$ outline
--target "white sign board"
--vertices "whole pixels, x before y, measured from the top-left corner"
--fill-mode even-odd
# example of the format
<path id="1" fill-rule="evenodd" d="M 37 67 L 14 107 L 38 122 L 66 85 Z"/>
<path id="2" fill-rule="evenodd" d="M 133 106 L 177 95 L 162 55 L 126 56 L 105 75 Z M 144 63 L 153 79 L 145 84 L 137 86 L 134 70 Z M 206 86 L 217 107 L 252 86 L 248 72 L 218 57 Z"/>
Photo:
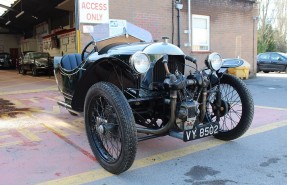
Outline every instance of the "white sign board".
<path id="1" fill-rule="evenodd" d="M 110 37 L 122 34 L 125 32 L 127 25 L 126 21 L 124 20 L 119 20 L 111 19 L 109 23 L 109 33 Z"/>
<path id="2" fill-rule="evenodd" d="M 79 0 L 79 22 L 82 23 L 89 23 L 93 24 L 98 23 L 107 23 L 109 20 L 109 0 Z"/>

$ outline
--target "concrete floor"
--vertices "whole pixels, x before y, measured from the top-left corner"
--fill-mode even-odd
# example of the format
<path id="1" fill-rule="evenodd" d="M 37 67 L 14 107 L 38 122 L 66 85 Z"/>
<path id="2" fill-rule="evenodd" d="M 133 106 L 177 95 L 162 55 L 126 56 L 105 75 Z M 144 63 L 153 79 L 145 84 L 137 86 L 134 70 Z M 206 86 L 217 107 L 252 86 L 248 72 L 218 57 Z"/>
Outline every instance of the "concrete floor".
<path id="1" fill-rule="evenodd" d="M 274 184 L 281 184 L 282 180 L 287 182 L 287 171 L 281 166 L 276 168 L 281 169 L 282 176 L 276 181 L 259 180 L 253 181 L 251 180 L 258 177 L 250 174 L 253 169 L 258 173 L 258 168 L 253 168 L 252 164 L 246 172 L 252 176 L 242 181 L 233 175 L 225 178 L 216 176 L 219 170 L 200 163 L 204 161 L 216 165 L 220 171 L 228 171 L 230 164 L 241 157 L 250 157 L 258 154 L 250 144 L 257 147 L 256 136 L 261 141 L 267 137 L 272 140 L 279 134 L 281 139 L 286 130 L 287 120 L 287 103 L 278 106 L 274 104 L 266 106 L 260 98 L 255 100 L 256 105 L 254 121 L 250 130 L 243 138 L 232 142 L 225 142 L 217 140 L 212 137 L 185 143 L 181 141 L 167 136 L 139 143 L 136 160 L 131 169 L 119 176 L 115 176 L 103 170 L 94 157 L 89 147 L 84 128 L 82 117 L 72 116 L 64 109 L 59 107 L 56 102 L 63 98 L 57 89 L 54 78 L 45 76 L 33 77 L 29 75 L 24 76 L 10 70 L 0 70 L 0 176 L 0 184 L 100 184 L 110 185 L 115 184 L 214 184 Z M 285 144 L 277 143 L 279 148 L 274 149 L 280 157 L 271 157 L 260 163 L 266 166 L 281 161 L 286 166 L 287 157 L 285 151 L 278 152 Z M 256 79 L 244 81 L 251 87 L 256 87 Z M 203 174 L 212 176 L 213 181 L 204 181 Z M 263 89 L 250 89 L 254 95 Z M 237 170 L 247 168 L 238 166 L 232 170 L 233 174 Z M 221 151 L 228 151 L 233 157 L 229 158 L 226 152 Z M 276 143 L 267 144 L 276 148 Z M 271 153 L 262 149 L 263 153 Z M 222 156 L 217 161 L 216 156 Z M 279 128 L 281 132 L 274 132 Z M 229 162 L 222 162 L 223 158 Z M 275 175 L 270 173 L 269 176 L 277 176 Z M 247 148 L 250 152 L 244 152 Z M 242 171 L 241 176 L 246 175 Z"/>

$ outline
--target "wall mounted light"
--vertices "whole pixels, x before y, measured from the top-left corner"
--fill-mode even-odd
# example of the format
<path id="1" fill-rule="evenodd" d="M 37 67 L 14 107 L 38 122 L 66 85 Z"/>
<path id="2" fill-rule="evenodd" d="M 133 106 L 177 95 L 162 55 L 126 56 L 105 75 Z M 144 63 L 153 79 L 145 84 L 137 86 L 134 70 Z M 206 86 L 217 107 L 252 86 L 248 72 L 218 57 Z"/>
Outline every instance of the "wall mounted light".
<path id="1" fill-rule="evenodd" d="M 7 25 L 11 23 L 11 21 L 7 21 L 5 25 Z"/>
<path id="2" fill-rule="evenodd" d="M 17 18 L 24 14 L 24 11 L 21 11 L 20 13 L 16 15 L 16 19 Z"/>

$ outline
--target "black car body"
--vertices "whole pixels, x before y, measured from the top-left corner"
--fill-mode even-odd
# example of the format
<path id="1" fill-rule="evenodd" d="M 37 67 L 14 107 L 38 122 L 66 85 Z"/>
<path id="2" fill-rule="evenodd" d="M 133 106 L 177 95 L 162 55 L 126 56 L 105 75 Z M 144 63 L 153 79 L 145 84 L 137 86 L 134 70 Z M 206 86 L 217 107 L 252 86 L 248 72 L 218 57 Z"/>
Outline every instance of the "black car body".
<path id="1" fill-rule="evenodd" d="M 9 53 L 7 53 L 3 52 L 5 53 L 0 53 L 0 67 L 4 68 L 8 68 L 12 67 L 13 63 L 12 64 L 12 60 Z"/>
<path id="2" fill-rule="evenodd" d="M 257 72 L 262 71 L 266 73 L 271 72 L 286 72 L 287 74 L 287 55 L 286 53 L 274 52 L 267 52 L 265 53 L 261 53 L 258 55 L 257 56 Z"/>
<path id="3" fill-rule="evenodd" d="M 169 135 L 184 141 L 189 141 L 213 135 L 219 139 L 228 140 L 240 137 L 249 127 L 253 118 L 253 101 L 251 95 L 246 86 L 240 79 L 225 73 L 228 67 L 237 67 L 243 64 L 240 60 L 231 60 L 224 63 L 218 53 L 211 53 L 205 61 L 206 68 L 198 70 L 196 61 L 193 57 L 185 55 L 180 48 L 168 42 L 168 38 L 164 37 L 162 42 L 148 42 L 152 40 L 149 34 L 137 27 L 128 25 L 121 34 L 103 39 L 93 36 L 93 40 L 85 46 L 81 54 L 68 54 L 61 57 L 54 57 L 54 71 L 57 84 L 60 91 L 65 98 L 57 103 L 66 108 L 73 115 L 84 115 L 85 126 L 89 142 L 93 152 L 100 164 L 111 173 L 118 174 L 127 170 L 132 164 L 134 160 L 138 141 Z M 197 66 L 191 72 L 191 65 Z M 184 75 L 185 71 L 189 71 L 188 76 Z M 186 65 L 186 60 L 191 63 Z"/>
<path id="4" fill-rule="evenodd" d="M 21 52 L 19 57 L 16 61 L 16 67 L 19 71 L 20 74 L 20 66 L 19 66 L 22 62 L 24 58 L 25 55 L 30 52 L 36 52 L 34 51 L 25 51 Z"/>
<path id="5" fill-rule="evenodd" d="M 27 52 L 22 60 L 19 61 L 19 72 L 23 74 L 26 74 L 27 71 L 32 71 L 32 75 L 35 76 L 37 76 L 39 72 L 46 72 L 50 73 L 53 69 L 53 64 L 50 58 L 50 57 L 49 53 L 43 52 Z"/>

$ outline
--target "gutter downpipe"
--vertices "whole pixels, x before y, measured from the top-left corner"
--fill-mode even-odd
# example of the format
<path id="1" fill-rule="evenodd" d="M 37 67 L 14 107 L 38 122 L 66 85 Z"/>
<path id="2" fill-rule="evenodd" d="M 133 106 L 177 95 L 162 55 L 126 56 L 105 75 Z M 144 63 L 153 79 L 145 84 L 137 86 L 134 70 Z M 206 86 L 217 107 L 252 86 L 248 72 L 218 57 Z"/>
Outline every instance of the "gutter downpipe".
<path id="1" fill-rule="evenodd" d="M 177 9 L 177 13 L 178 25 L 178 46 L 180 49 L 180 9 Z"/>
<path id="2" fill-rule="evenodd" d="M 191 46 L 191 0 L 188 0 L 188 46 Z"/>

